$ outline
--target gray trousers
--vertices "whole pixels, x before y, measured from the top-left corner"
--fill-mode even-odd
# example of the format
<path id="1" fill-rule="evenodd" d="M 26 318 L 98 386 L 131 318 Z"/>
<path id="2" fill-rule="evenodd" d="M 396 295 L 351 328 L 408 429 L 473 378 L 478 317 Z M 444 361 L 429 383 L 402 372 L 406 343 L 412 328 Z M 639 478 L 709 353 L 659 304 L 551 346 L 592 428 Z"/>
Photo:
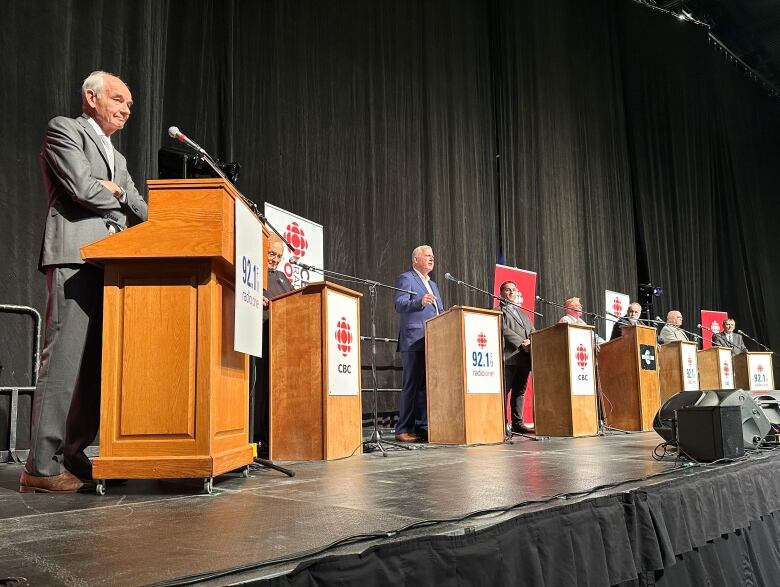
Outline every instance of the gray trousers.
<path id="1" fill-rule="evenodd" d="M 60 474 L 63 466 L 81 479 L 92 479 L 91 463 L 83 451 L 97 436 L 99 422 L 102 346 L 103 275 L 102 269 L 87 265 L 48 266 L 46 274 L 48 293 L 45 323 L 45 339 L 38 380 L 33 400 L 31 442 L 26 467 L 27 473 L 38 476 L 48 476 Z"/>

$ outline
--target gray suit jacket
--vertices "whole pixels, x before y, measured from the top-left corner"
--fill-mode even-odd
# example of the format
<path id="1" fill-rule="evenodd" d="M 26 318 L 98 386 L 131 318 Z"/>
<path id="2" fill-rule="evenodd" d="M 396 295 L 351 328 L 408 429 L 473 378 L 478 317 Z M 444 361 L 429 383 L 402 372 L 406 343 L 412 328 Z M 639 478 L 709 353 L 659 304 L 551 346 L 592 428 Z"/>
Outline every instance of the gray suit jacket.
<path id="1" fill-rule="evenodd" d="M 523 349 L 521 346 L 522 341 L 529 338 L 531 333 L 535 330 L 530 320 L 523 310 L 518 309 L 516 314 L 503 303 L 501 304 L 502 318 L 503 352 L 503 359 L 505 363 L 510 365 L 526 363 L 530 364 L 530 347 Z"/>
<path id="2" fill-rule="evenodd" d="M 741 335 L 736 333 L 732 333 L 732 340 L 730 344 L 727 339 L 726 333 L 721 332 L 713 336 L 713 345 L 731 348 L 732 352 L 732 355 L 740 354 L 748 351 Z"/>
<path id="3" fill-rule="evenodd" d="M 77 118 L 55 117 L 49 123 L 40 155 L 43 179 L 50 199 L 39 263 L 40 270 L 50 265 L 83 264 L 79 248 L 109 235 L 107 219 L 124 228 L 147 220 L 147 204 L 138 192 L 127 169 L 126 159 L 115 149 L 114 173 L 112 177 L 108 161 L 100 139 L 88 122 L 87 116 L 83 114 Z M 111 192 L 99 183 L 100 179 L 113 181 L 124 189 L 127 195 L 127 203 L 121 204 Z"/>
<path id="4" fill-rule="evenodd" d="M 664 344 L 675 341 L 687 341 L 689 340 L 686 334 L 676 326 L 665 324 L 661 330 L 658 337 L 658 344 Z"/>

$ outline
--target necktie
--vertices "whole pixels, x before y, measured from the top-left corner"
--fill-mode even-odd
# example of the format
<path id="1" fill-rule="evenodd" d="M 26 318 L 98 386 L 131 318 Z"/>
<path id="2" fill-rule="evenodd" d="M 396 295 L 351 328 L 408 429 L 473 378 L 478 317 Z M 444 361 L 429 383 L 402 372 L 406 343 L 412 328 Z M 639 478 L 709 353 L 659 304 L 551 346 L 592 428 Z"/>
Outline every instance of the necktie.
<path id="1" fill-rule="evenodd" d="M 106 153 L 112 178 L 113 178 L 114 174 L 114 162 L 115 164 L 114 150 L 109 137 L 101 134 L 101 138 L 103 145 L 104 149 Z"/>

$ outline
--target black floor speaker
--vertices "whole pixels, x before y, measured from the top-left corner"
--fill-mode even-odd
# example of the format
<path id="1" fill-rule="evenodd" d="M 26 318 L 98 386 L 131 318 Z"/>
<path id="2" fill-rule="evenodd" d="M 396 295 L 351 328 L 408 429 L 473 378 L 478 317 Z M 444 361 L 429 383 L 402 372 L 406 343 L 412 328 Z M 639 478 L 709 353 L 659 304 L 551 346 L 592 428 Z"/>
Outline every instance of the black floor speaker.
<path id="1" fill-rule="evenodd" d="M 661 407 L 655 417 L 653 424 L 655 431 L 666 440 L 673 443 L 677 443 L 677 425 L 675 413 L 684 408 L 693 407 L 735 406 L 740 408 L 743 444 L 744 448 L 756 448 L 764 439 L 772 427 L 761 406 L 755 401 L 750 391 L 739 390 L 706 390 L 684 391 L 677 394 L 668 399 Z"/>
<path id="2" fill-rule="evenodd" d="M 741 406 L 735 405 L 717 405 L 715 406 L 696 406 L 683 408 L 676 411 L 677 431 L 677 439 L 680 452 L 692 459 L 701 462 L 710 462 L 722 459 L 733 459 L 745 455 L 745 449 L 743 439 Z"/>

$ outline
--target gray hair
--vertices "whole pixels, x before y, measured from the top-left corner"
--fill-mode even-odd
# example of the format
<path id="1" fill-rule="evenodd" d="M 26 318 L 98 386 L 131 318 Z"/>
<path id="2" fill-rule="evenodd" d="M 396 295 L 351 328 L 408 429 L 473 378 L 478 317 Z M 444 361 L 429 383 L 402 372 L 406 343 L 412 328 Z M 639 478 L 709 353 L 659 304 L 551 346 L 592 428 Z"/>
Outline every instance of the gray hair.
<path id="1" fill-rule="evenodd" d="M 99 71 L 94 71 L 87 76 L 82 85 L 81 91 L 83 103 L 86 104 L 86 93 L 89 89 L 94 92 L 97 96 L 101 96 L 104 88 L 104 82 L 105 76 L 116 77 L 114 78 L 120 79 L 116 75 L 108 72 L 97 70 Z"/>
<path id="2" fill-rule="evenodd" d="M 422 254 L 422 253 L 425 249 L 429 249 L 432 250 L 432 247 L 429 245 L 420 245 L 413 249 L 412 254 L 412 262 L 418 256 Z"/>

